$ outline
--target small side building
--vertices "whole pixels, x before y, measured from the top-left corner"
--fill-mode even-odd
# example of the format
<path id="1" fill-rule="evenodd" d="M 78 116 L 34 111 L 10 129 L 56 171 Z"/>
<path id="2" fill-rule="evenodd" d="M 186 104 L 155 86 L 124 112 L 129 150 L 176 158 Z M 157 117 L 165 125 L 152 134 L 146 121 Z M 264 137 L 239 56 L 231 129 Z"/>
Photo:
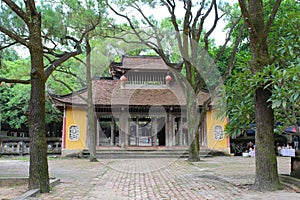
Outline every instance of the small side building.
<path id="1" fill-rule="evenodd" d="M 187 114 L 185 93 L 188 92 L 177 73 L 164 64 L 163 60 L 159 57 L 139 56 L 123 56 L 120 63 L 111 63 L 110 68 L 111 78 L 93 80 L 92 86 L 93 90 L 93 101 L 95 108 L 95 118 L 97 126 L 97 133 L 96 144 L 99 149 L 103 146 L 110 148 L 125 148 L 133 146 L 137 148 L 141 147 L 146 148 L 177 148 L 188 147 L 193 139 L 190 136 L 187 125 Z M 64 96 L 52 96 L 53 103 L 63 112 L 62 154 L 79 151 L 87 148 L 87 144 L 89 139 L 87 135 L 87 108 L 85 99 L 87 98 L 87 88 L 81 90 Z M 229 154 L 229 139 L 224 133 L 225 120 L 220 120 L 215 117 L 215 111 L 211 105 L 208 108 L 205 119 L 200 131 L 200 143 L 201 147 L 225 152 Z M 199 116 L 204 103 L 209 97 L 209 93 L 201 91 L 198 95 L 198 112 Z"/>

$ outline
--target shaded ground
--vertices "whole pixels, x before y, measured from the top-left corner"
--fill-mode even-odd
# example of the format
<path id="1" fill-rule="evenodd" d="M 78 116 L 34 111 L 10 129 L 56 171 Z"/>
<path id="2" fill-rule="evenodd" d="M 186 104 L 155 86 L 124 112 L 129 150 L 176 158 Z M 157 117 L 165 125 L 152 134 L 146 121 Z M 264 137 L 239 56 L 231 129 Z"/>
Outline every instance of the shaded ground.
<path id="1" fill-rule="evenodd" d="M 60 184 L 55 186 L 50 193 L 41 195 L 36 198 L 45 200 L 76 199 L 154 199 L 287 199 L 291 200 L 296 199 L 300 199 L 300 195 L 289 188 L 279 191 L 262 193 L 251 190 L 251 186 L 254 182 L 255 172 L 255 159 L 250 157 L 214 157 L 204 159 L 200 162 L 192 164 L 183 159 L 124 159 L 102 160 L 96 163 L 91 163 L 84 159 L 49 159 L 49 166 L 50 176 L 62 179 Z M 9 161 L 0 159 L 0 177 L 7 176 L 23 176 L 28 174 L 28 161 Z M 290 174 L 290 157 L 278 157 L 279 174 Z M 17 194 L 10 193 L 11 188 L 0 188 L 0 199 L 11 199 L 15 198 Z"/>
<path id="2" fill-rule="evenodd" d="M 13 199 L 21 195 L 21 194 L 26 192 L 27 191 L 27 187 L 22 185 L 22 186 L 5 187 L 0 187 L 0 199 L 3 200 L 9 199 Z"/>

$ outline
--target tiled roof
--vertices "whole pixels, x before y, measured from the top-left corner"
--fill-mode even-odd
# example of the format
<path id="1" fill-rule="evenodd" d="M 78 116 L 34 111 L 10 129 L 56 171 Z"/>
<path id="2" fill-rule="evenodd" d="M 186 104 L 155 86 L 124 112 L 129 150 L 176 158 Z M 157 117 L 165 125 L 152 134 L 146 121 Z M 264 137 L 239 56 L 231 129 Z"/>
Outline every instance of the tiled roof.
<path id="1" fill-rule="evenodd" d="M 145 70 L 149 69 L 154 70 L 160 69 L 158 70 L 164 70 L 168 69 L 168 67 L 160 57 L 156 56 L 123 56 L 122 59 L 121 63 L 117 63 L 116 65 L 112 65 L 118 68 L 125 69 L 141 69 Z"/>
<path id="2" fill-rule="evenodd" d="M 105 106 L 116 105 L 134 105 L 153 106 L 155 105 L 168 106 L 185 105 L 186 103 L 184 95 L 182 90 L 175 87 L 171 87 L 163 86 L 154 88 L 146 87 L 137 88 L 133 88 L 129 85 L 124 88 L 121 88 L 121 80 L 94 80 L 93 83 L 93 101 L 95 105 L 101 105 Z M 85 101 L 80 97 L 87 98 L 87 89 L 75 93 L 59 97 L 52 97 L 56 104 L 63 103 L 77 105 L 86 105 Z M 199 105 L 203 105 L 204 101 L 209 98 L 209 94 L 201 91 L 198 97 L 198 101 Z"/>

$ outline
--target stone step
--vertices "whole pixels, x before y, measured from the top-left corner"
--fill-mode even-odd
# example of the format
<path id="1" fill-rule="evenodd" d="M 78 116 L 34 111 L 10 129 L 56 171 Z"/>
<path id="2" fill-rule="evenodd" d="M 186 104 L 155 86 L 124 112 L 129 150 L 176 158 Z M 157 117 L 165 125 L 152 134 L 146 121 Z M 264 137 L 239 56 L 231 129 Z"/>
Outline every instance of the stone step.
<path id="1" fill-rule="evenodd" d="M 97 154 L 97 158 L 101 159 L 128 158 L 188 158 L 188 150 L 177 150 L 179 149 L 169 150 L 165 149 L 161 150 L 141 149 L 130 149 L 132 150 L 124 149 L 113 150 L 107 149 L 103 149 L 101 150 L 97 150 L 96 153 Z M 208 157 L 212 156 L 210 149 L 200 150 L 200 157 Z M 85 154 L 83 155 L 88 155 L 88 150 Z"/>

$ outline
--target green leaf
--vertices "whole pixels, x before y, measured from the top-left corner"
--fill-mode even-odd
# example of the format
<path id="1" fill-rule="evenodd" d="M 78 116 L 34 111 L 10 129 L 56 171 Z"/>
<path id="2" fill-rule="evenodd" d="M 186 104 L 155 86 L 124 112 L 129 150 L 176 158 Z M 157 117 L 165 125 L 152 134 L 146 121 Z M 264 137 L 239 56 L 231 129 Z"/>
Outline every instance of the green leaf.
<path id="1" fill-rule="evenodd" d="M 282 103 L 283 108 L 286 108 L 286 104 L 287 104 L 286 100 L 283 100 Z"/>
<path id="2" fill-rule="evenodd" d="M 299 98 L 300 92 L 298 92 L 294 94 L 294 99 L 295 101 Z"/>

